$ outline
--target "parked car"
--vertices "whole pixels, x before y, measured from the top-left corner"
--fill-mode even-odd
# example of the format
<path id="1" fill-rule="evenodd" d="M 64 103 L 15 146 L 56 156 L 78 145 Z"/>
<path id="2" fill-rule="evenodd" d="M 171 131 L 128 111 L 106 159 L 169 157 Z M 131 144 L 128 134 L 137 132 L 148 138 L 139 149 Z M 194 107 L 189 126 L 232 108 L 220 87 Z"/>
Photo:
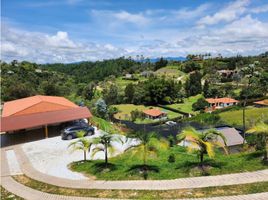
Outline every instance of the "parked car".
<path id="1" fill-rule="evenodd" d="M 93 135 L 94 133 L 94 128 L 85 123 L 77 123 L 77 124 L 67 127 L 61 131 L 61 136 L 63 140 L 70 140 L 76 138 L 77 138 L 77 134 L 79 131 L 83 131 L 85 132 L 85 136 Z"/>
<path id="2" fill-rule="evenodd" d="M 177 123 L 173 121 L 167 121 L 165 124 L 169 126 L 175 126 Z"/>

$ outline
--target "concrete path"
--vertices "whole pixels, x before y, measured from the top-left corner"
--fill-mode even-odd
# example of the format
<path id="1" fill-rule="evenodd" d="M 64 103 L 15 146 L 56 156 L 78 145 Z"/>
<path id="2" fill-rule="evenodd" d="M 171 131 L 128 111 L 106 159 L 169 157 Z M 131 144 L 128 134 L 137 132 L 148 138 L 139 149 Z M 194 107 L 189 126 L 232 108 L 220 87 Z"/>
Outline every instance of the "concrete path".
<path id="1" fill-rule="evenodd" d="M 96 200 L 99 198 L 83 197 L 76 197 L 59 195 L 51 194 L 39 191 L 33 189 L 23 185 L 15 181 L 11 176 L 9 168 L 7 161 L 5 152 L 1 151 L 1 185 L 8 191 L 27 200 L 34 200 L 38 199 L 47 200 Z M 199 198 L 195 200 L 267 200 L 268 198 L 268 192 L 264 193 L 261 193 L 245 195 L 229 196 L 220 197 L 206 198 Z M 192 199 L 180 199 L 183 200 L 194 200 Z M 124 181 L 126 183 L 125 184 L 130 181 Z M 114 181 L 108 181 L 112 183 Z M 19 160 L 19 162 L 21 161 L 23 160 Z M 142 182 L 146 182 L 148 181 L 144 181 Z M 45 182 L 47 181 L 42 180 Z M 24 163 L 19 163 L 22 164 Z M 104 188 L 107 189 L 109 188 Z"/>
<path id="2" fill-rule="evenodd" d="M 56 177 L 45 174 L 38 171 L 32 166 L 27 157 L 24 153 L 20 146 L 16 146 L 14 149 L 20 165 L 22 172 L 33 179 L 37 180 L 62 187 L 74 188 L 93 189 L 119 189 L 142 190 L 162 190 L 181 189 L 198 188 L 216 186 L 233 185 L 268 181 L 268 169 L 259 171 L 240 173 L 222 175 L 197 177 L 175 179 L 171 180 L 142 180 L 120 181 L 82 180 L 73 180 Z"/>

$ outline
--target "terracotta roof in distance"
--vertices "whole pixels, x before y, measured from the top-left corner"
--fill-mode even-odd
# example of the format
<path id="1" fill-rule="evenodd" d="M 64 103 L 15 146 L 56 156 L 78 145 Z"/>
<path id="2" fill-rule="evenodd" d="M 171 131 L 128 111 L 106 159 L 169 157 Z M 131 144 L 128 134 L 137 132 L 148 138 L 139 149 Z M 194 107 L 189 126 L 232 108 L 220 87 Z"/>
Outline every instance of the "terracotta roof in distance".
<path id="1" fill-rule="evenodd" d="M 205 100 L 209 103 L 235 103 L 240 102 L 236 100 L 231 98 L 225 97 L 223 98 L 208 98 Z"/>
<path id="2" fill-rule="evenodd" d="M 254 102 L 254 104 L 263 105 L 264 105 L 268 106 L 268 99 L 265 100 Z"/>
<path id="3" fill-rule="evenodd" d="M 144 113 L 151 116 L 156 117 L 160 116 L 161 115 L 165 113 L 163 112 L 158 109 L 150 109 L 148 110 L 144 110 L 143 113 Z"/>

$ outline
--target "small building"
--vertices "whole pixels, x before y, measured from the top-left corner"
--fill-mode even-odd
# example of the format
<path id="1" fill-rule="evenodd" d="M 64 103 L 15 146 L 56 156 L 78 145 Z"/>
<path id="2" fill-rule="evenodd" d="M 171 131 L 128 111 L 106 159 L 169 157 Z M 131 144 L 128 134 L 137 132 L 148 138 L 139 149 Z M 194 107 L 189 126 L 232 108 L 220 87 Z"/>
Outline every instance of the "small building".
<path id="1" fill-rule="evenodd" d="M 268 99 L 263 100 L 254 102 L 254 105 L 257 107 L 268 107 Z"/>
<path id="2" fill-rule="evenodd" d="M 131 79 L 133 76 L 132 74 L 125 74 L 125 78 Z"/>
<path id="3" fill-rule="evenodd" d="M 230 153 L 236 153 L 241 151 L 242 150 L 243 142 L 243 138 L 240 134 L 238 130 L 232 127 L 224 126 L 226 127 L 222 127 L 214 128 L 223 134 L 226 139 L 226 145 Z M 188 147 L 187 146 L 191 145 L 191 142 L 187 141 L 187 139 L 184 140 L 177 145 L 184 146 Z M 217 142 L 221 143 L 224 147 L 224 142 L 221 137 L 220 138 L 219 136 L 215 138 Z M 198 131 L 202 132 L 205 130 L 200 130 Z"/>
<path id="4" fill-rule="evenodd" d="M 207 98 L 206 100 L 209 104 L 209 108 L 206 109 L 206 111 L 214 111 L 214 110 L 223 108 L 231 106 L 236 105 L 240 102 L 236 100 L 231 98 L 223 97 L 225 98 Z"/>
<path id="5" fill-rule="evenodd" d="M 162 111 L 158 109 L 147 109 L 149 110 L 144 110 L 143 112 L 145 116 L 146 117 L 150 119 L 162 119 L 167 117 L 167 113 Z"/>
<path id="6" fill-rule="evenodd" d="M 154 73 L 153 71 L 144 71 L 139 74 L 144 77 L 149 77 L 155 74 Z"/>
<path id="7" fill-rule="evenodd" d="M 38 73 L 42 73 L 42 69 L 35 69 L 35 72 Z"/>
<path id="8" fill-rule="evenodd" d="M 87 107 L 80 107 L 72 102 L 63 97 L 51 96 L 47 96 L 38 95 L 29 97 L 7 102 L 4 103 L 3 110 L 1 118 L 0 129 L 1 132 L 11 132 L 20 130 L 33 129 L 43 127 L 45 128 L 45 136 L 48 137 L 48 126 L 70 121 L 86 118 L 92 117 L 92 115 Z"/>

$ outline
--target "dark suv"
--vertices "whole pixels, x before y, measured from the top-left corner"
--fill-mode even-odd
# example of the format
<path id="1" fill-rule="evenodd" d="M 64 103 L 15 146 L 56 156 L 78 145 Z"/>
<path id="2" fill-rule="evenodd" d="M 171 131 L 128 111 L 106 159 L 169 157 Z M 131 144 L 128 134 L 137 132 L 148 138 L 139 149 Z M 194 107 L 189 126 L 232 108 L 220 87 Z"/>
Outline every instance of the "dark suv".
<path id="1" fill-rule="evenodd" d="M 86 132 L 85 133 L 85 136 L 93 135 L 94 133 L 94 128 L 85 123 L 77 123 L 77 124 L 67 127 L 61 131 L 61 136 L 63 140 L 70 140 L 76 138 L 77 138 L 77 132 L 82 131 Z"/>

